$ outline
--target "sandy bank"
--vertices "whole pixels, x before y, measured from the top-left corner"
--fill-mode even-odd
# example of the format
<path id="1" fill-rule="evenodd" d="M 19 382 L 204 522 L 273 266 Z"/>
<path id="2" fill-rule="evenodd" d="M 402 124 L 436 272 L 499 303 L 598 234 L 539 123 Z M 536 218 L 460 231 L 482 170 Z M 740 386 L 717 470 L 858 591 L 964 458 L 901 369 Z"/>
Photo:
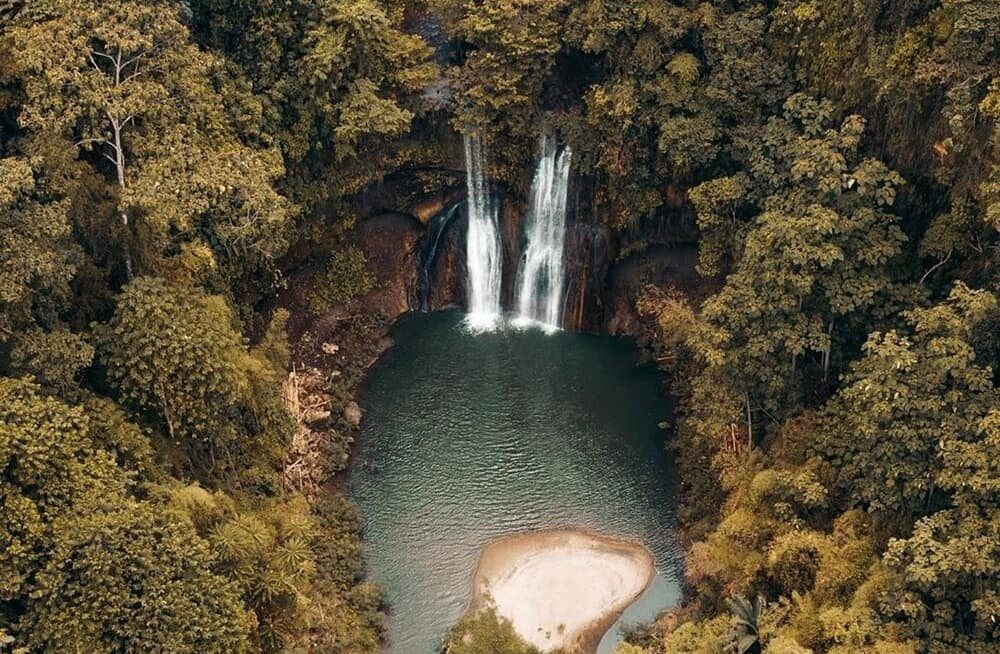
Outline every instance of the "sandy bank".
<path id="1" fill-rule="evenodd" d="M 512 622 L 515 629 L 524 639 L 544 651 L 563 647 L 568 652 L 588 653 L 594 651 L 602 636 L 621 614 L 646 588 L 655 574 L 654 561 L 650 552 L 639 544 L 579 531 L 552 530 L 520 534 L 491 543 L 482 553 L 473 581 L 473 608 L 481 606 L 485 598 L 491 598 L 499 614 Z"/>

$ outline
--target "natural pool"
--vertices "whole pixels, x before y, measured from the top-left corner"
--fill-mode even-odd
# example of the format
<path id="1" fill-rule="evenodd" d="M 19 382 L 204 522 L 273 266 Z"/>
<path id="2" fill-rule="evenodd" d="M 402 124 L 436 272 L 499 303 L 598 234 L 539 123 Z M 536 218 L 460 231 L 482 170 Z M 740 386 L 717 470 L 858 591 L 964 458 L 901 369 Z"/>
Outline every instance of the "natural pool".
<path id="1" fill-rule="evenodd" d="M 657 424 L 669 416 L 658 371 L 651 367 L 635 367 L 636 350 L 629 342 L 608 337 L 512 330 L 474 335 L 465 332 L 460 312 L 408 315 L 393 329 L 396 345 L 370 373 L 363 401 L 367 412 L 349 478 L 350 491 L 364 514 L 366 557 L 371 577 L 384 586 L 389 604 L 388 654 L 433 654 L 447 631 L 464 614 L 478 554 L 487 543 L 511 533 L 550 527 L 577 527 L 643 542 L 655 555 L 659 574 L 650 587 L 625 613 L 618 624 L 648 619 L 679 601 L 682 554 L 675 535 L 674 489 L 675 473 Z M 611 653 L 618 639 L 617 623 L 600 643 L 599 654 Z"/>

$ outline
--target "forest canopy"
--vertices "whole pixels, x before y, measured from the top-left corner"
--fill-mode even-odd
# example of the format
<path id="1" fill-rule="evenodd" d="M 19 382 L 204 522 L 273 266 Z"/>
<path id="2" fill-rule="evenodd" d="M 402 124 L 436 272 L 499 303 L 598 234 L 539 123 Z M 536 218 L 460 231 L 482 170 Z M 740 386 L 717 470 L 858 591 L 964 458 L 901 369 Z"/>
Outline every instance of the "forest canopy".
<path id="1" fill-rule="evenodd" d="M 671 439 L 683 478 L 682 526 L 689 537 L 683 608 L 632 636 L 620 653 L 990 654 L 1000 648 L 1000 269 L 1000 4 L 993 0 L 895 0 L 831 3 L 818 0 L 493 0 L 0 0 L 0 653 L 376 653 L 383 635 L 381 593 L 363 574 L 358 510 L 327 484 L 345 462 L 353 420 L 341 418 L 364 366 L 352 366 L 350 380 L 326 380 L 325 449 L 312 490 L 288 482 L 287 465 L 312 427 L 289 409 L 290 324 L 299 317 L 279 308 L 289 277 L 323 259 L 319 289 L 297 310 L 315 319 L 378 287 L 379 272 L 349 240 L 369 196 L 393 175 L 438 175 L 449 166 L 441 135 L 476 132 L 492 145 L 491 177 L 513 195 L 526 195 L 537 136 L 545 128 L 573 148 L 574 174 L 592 219 L 611 231 L 620 251 L 643 249 L 660 227 L 688 219 L 698 251 L 699 294 L 648 283 L 635 303 L 643 325 L 638 336 L 667 372 L 681 411 Z M 463 619 L 448 651 L 479 651 L 462 634 L 479 633 L 498 651 L 529 651 L 495 615 Z"/>

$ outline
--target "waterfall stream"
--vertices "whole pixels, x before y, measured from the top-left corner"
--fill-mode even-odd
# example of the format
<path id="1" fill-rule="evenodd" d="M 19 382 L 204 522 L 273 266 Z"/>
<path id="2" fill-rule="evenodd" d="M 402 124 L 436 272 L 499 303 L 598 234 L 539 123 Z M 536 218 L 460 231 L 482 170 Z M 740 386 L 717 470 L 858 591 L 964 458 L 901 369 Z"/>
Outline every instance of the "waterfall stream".
<path id="1" fill-rule="evenodd" d="M 418 298 L 421 311 L 429 311 L 432 288 L 432 280 L 433 270 L 437 260 L 439 247 L 444 235 L 458 214 L 461 206 L 460 204 L 454 204 L 448 209 L 436 215 L 429 221 L 427 238 L 420 252 L 420 262 L 418 282 Z"/>
<path id="2" fill-rule="evenodd" d="M 465 322 L 476 331 L 487 331 L 495 327 L 500 320 L 501 262 L 502 255 L 497 213 L 486 178 L 486 153 L 480 137 L 465 135 L 464 139 L 468 200 L 467 270 L 468 280 L 468 314 Z"/>
<path id="3" fill-rule="evenodd" d="M 543 134 L 539 161 L 532 184 L 530 206 L 526 222 L 526 246 L 517 275 L 517 291 L 516 295 L 517 321 L 526 324 L 539 323 L 551 329 L 558 329 L 561 325 L 564 283 L 564 251 L 567 196 L 571 151 L 568 147 L 558 150 L 554 137 Z"/>

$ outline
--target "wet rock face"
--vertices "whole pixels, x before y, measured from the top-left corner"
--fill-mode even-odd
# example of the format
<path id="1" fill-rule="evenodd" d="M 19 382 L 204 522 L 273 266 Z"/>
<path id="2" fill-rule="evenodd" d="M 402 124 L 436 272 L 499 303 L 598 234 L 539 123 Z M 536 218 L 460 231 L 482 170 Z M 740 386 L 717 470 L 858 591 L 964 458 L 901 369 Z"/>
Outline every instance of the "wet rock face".
<path id="1" fill-rule="evenodd" d="M 604 224 L 572 222 L 567 227 L 565 255 L 566 287 L 564 298 L 563 328 L 574 331 L 601 331 L 604 312 L 604 292 L 608 269 L 613 252 L 613 239 L 609 229 Z"/>
<path id="2" fill-rule="evenodd" d="M 640 332 L 639 318 L 635 308 L 636 297 L 645 284 L 654 284 L 660 286 L 670 285 L 690 295 L 695 294 L 702 283 L 695 268 L 697 263 L 697 247 L 693 245 L 681 245 L 673 246 L 657 245 L 625 257 L 611 265 L 607 277 L 607 288 L 605 294 L 605 311 L 603 323 L 600 328 L 604 332 L 615 335 L 635 334 Z"/>
<path id="3" fill-rule="evenodd" d="M 465 196 L 465 187 L 458 187 L 448 189 L 426 196 L 411 206 L 407 211 L 429 228 L 432 220 L 438 216 L 446 213 L 450 208 L 464 200 Z"/>
<path id="4" fill-rule="evenodd" d="M 438 214 L 429 219 L 421 244 L 420 279 L 420 309 L 431 311 L 465 305 L 467 293 L 466 244 L 468 221 L 467 205 L 464 196 L 453 203 L 442 206 Z M 523 221 L 523 211 L 499 190 L 493 197 L 499 208 L 499 214 L 503 256 L 501 296 L 503 306 L 510 306 L 513 300 L 516 271 L 521 251 L 521 225 Z"/>
<path id="5" fill-rule="evenodd" d="M 464 203 L 457 215 L 442 233 L 436 249 L 435 257 L 427 269 L 427 284 L 425 305 L 421 309 L 432 311 L 464 305 L 466 300 L 466 253 L 467 219 Z"/>
<path id="6" fill-rule="evenodd" d="M 501 288 L 501 302 L 504 307 L 514 307 L 516 300 L 517 273 L 525 246 L 524 225 L 526 214 L 526 208 L 508 195 L 501 198 L 500 222 L 500 230 L 503 243 L 503 276 Z"/>
<path id="7" fill-rule="evenodd" d="M 417 247 L 424 230 L 418 221 L 411 216 L 403 214 L 387 213 L 368 218 L 358 225 L 356 233 L 357 244 L 365 254 L 370 269 L 375 273 L 377 280 L 376 288 L 362 300 L 367 311 L 376 312 L 389 318 L 394 318 L 415 307 L 417 294 Z"/>
<path id="8" fill-rule="evenodd" d="M 468 220 L 464 189 L 452 188 L 425 198 L 403 212 L 382 213 L 361 221 L 354 235 L 378 280 L 377 288 L 361 300 L 362 309 L 393 319 L 408 311 L 433 311 L 466 305 L 466 241 Z M 565 245 L 565 287 L 562 312 L 563 328 L 574 331 L 636 334 L 639 324 L 634 304 L 640 289 L 646 284 L 670 285 L 692 293 L 704 284 L 695 271 L 697 252 L 695 245 L 654 245 L 618 260 L 618 239 L 606 225 L 595 219 L 578 194 L 570 202 Z M 525 245 L 524 228 L 526 205 L 499 189 L 494 197 L 499 207 L 503 256 L 502 305 L 506 308 L 514 307 L 518 270 Z"/>

